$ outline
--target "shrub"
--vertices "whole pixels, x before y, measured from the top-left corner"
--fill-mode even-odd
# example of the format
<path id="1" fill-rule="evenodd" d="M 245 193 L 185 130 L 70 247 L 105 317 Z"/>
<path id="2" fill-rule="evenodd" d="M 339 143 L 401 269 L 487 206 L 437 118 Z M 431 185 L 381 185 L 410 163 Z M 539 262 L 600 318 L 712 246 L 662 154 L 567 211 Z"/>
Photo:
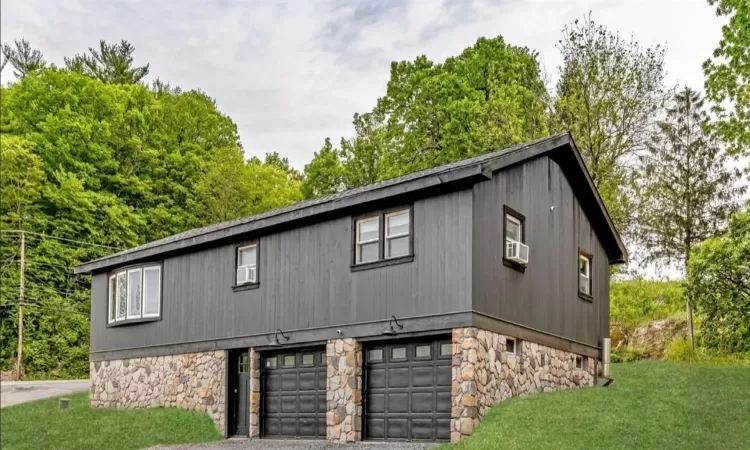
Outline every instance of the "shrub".
<path id="1" fill-rule="evenodd" d="M 685 302 L 683 289 L 680 283 L 676 281 L 655 281 L 638 278 L 633 280 L 613 282 L 610 289 L 611 304 L 610 309 L 611 321 L 623 328 L 622 333 L 628 335 L 637 327 L 652 321 L 669 317 L 679 314 L 683 311 Z"/>
<path id="2" fill-rule="evenodd" d="M 626 345 L 622 345 L 617 347 L 612 351 L 611 356 L 611 362 L 616 363 L 625 363 L 638 361 L 644 359 L 646 355 L 644 351 L 636 347 Z"/>

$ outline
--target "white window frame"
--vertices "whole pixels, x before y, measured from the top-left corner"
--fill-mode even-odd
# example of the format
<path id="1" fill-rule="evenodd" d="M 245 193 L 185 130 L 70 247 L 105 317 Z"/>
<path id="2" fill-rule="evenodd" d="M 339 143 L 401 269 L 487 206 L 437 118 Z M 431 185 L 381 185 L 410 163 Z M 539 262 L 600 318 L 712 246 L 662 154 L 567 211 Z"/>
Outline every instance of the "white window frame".
<path id="1" fill-rule="evenodd" d="M 389 248 L 388 244 L 390 240 L 403 237 L 409 237 L 411 229 L 411 209 L 406 209 L 395 211 L 385 214 L 384 219 L 384 259 L 398 258 L 407 256 L 411 253 L 411 249 L 405 255 L 390 256 Z M 394 216 L 403 215 L 407 215 L 408 221 L 407 232 L 398 233 L 391 235 L 389 234 L 388 219 Z M 411 241 L 408 246 L 411 247 Z"/>
<path id="2" fill-rule="evenodd" d="M 506 350 L 508 354 L 515 356 L 518 354 L 518 342 L 515 338 L 507 337 L 506 338 Z M 513 351 L 507 351 L 507 345 L 508 341 L 514 342 L 513 343 Z"/>
<path id="3" fill-rule="evenodd" d="M 115 274 L 116 278 L 116 297 L 115 322 L 120 322 L 126 320 L 127 316 L 127 271 L 120 271 Z M 124 274 L 125 292 L 125 313 L 121 316 L 119 316 L 120 292 L 121 294 L 120 283 L 120 276 Z"/>
<path id="4" fill-rule="evenodd" d="M 258 261 L 259 257 L 258 252 L 258 243 L 252 243 L 254 244 L 245 245 L 237 248 L 236 258 L 237 266 L 235 270 L 235 285 L 248 284 L 254 284 L 258 283 Z M 256 273 L 255 277 L 255 281 L 247 281 L 240 283 L 238 278 L 237 273 L 241 268 L 255 268 Z M 255 261 L 249 264 L 240 265 L 241 258 L 240 256 L 242 251 L 251 248 L 255 248 Z"/>
<path id="5" fill-rule="evenodd" d="M 139 301 L 141 304 L 141 309 L 143 306 L 143 285 L 144 281 L 142 268 L 135 268 L 127 271 L 126 280 L 126 320 L 138 319 L 142 317 L 143 309 L 136 315 L 132 315 L 130 309 L 131 309 L 130 296 L 130 284 L 131 274 L 138 273 L 140 278 L 141 286 L 141 297 Z"/>
<path id="6" fill-rule="evenodd" d="M 375 243 L 380 243 L 380 215 L 355 220 L 355 264 L 365 264 L 378 261 L 380 260 L 380 244 L 378 247 L 378 254 L 373 260 L 363 261 L 360 260 L 361 252 L 361 246 L 363 245 Z M 372 239 L 360 240 L 360 228 L 363 223 L 375 222 L 378 226 L 378 234 L 376 238 Z"/>
<path id="7" fill-rule="evenodd" d="M 117 274 L 112 274 L 114 275 L 109 276 L 108 281 L 107 300 L 108 304 L 108 323 L 113 323 L 116 321 L 117 309 L 118 306 L 117 301 Z M 111 302 L 113 296 L 114 294 L 114 303 Z M 114 282 L 114 289 L 113 286 L 113 280 Z"/>
<path id="8" fill-rule="evenodd" d="M 142 297 L 141 314 L 142 318 L 153 318 L 161 316 L 161 293 L 161 266 L 148 266 L 143 268 L 142 279 Z M 145 275 L 146 271 L 156 271 L 158 275 L 158 286 L 157 291 L 158 295 L 157 308 L 157 313 L 153 314 L 146 314 L 146 308 L 147 290 L 146 279 Z"/>
<path id="9" fill-rule="evenodd" d="M 578 276 L 579 280 L 578 287 L 579 293 L 590 296 L 592 295 L 591 291 L 593 290 L 591 279 L 591 268 L 592 270 L 591 262 L 591 258 L 587 256 L 582 253 L 579 253 L 579 257 Z M 582 274 L 580 269 L 580 265 L 582 261 L 586 261 L 586 275 Z M 588 292 L 581 290 L 581 282 L 583 278 L 587 281 L 585 285 Z"/>
<path id="10" fill-rule="evenodd" d="M 523 225 L 521 220 L 511 214 L 507 213 L 505 215 L 505 222 L 510 221 L 517 225 L 519 230 L 519 238 L 516 242 L 523 243 L 524 238 L 523 233 Z M 507 245 L 503 245 L 503 249 L 505 257 L 509 258 L 508 250 Z M 504 242 L 508 243 L 508 240 L 513 240 L 506 235 L 504 237 Z M 507 234 L 507 223 L 505 226 L 505 231 Z"/>

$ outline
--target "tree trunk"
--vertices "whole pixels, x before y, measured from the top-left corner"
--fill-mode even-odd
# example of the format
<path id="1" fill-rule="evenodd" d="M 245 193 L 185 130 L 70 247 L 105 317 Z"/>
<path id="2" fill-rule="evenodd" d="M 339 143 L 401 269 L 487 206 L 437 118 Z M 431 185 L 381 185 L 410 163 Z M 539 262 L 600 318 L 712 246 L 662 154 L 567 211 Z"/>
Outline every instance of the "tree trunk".
<path id="1" fill-rule="evenodd" d="M 686 314 L 688 333 L 692 350 L 695 351 L 695 343 L 694 334 L 693 319 L 691 303 L 690 293 L 689 289 L 685 289 L 686 307 Z M 690 256 L 690 244 L 689 241 L 686 252 L 685 263 L 685 281 L 687 284 L 688 272 L 688 267 Z"/>

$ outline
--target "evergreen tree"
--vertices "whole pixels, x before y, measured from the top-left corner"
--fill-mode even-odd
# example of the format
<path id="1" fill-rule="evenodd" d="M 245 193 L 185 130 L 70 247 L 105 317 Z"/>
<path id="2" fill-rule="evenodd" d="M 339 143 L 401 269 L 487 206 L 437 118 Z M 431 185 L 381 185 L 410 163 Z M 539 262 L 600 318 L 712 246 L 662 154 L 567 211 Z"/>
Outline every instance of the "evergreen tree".
<path id="1" fill-rule="evenodd" d="M 13 73 L 16 78 L 23 78 L 32 72 L 46 67 L 46 62 L 41 51 L 32 48 L 26 39 L 20 40 L 14 40 L 15 47 L 11 47 L 9 44 L 3 44 L 2 49 L 2 53 L 5 59 L 2 65 L 3 69 L 8 62 L 16 69 Z"/>
<path id="2" fill-rule="evenodd" d="M 693 246 L 720 233 L 724 228 L 730 215 L 739 207 L 739 197 L 745 190 L 734 185 L 740 176 L 739 170 L 729 167 L 727 154 L 716 140 L 706 133 L 711 124 L 708 115 L 704 109 L 704 101 L 697 92 L 686 87 L 675 96 L 673 105 L 667 109 L 667 119 L 659 123 L 659 131 L 648 145 L 646 161 L 649 201 L 646 214 L 641 217 L 643 242 L 651 260 L 657 261 L 676 262 L 683 270 L 688 267 Z M 687 311 L 692 339 L 691 303 L 688 297 Z"/>
<path id="3" fill-rule="evenodd" d="M 124 40 L 119 43 L 109 44 L 101 39 L 99 51 L 89 47 L 89 55 L 76 55 L 71 58 L 64 58 L 68 70 L 85 74 L 106 83 L 121 84 L 134 84 L 142 80 L 149 72 L 149 64 L 139 67 L 134 67 L 133 55 L 135 48 L 128 42 Z"/>

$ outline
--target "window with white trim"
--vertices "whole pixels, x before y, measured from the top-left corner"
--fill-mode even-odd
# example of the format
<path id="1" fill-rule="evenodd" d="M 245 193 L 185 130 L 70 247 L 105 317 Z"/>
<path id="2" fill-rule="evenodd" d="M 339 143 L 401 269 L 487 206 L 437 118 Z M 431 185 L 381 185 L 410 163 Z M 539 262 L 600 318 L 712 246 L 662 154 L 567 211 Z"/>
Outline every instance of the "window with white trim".
<path id="1" fill-rule="evenodd" d="M 355 260 L 357 264 L 377 261 L 379 257 L 380 240 L 379 225 L 380 220 L 379 216 L 375 216 L 356 220 L 356 239 Z"/>
<path id="2" fill-rule="evenodd" d="M 236 261 L 237 265 L 236 276 L 236 285 L 254 284 L 258 283 L 258 273 L 257 269 L 258 261 L 258 246 L 256 242 L 252 244 L 243 246 L 237 248 L 237 252 Z"/>
<path id="3" fill-rule="evenodd" d="M 592 296 L 591 270 L 591 257 L 581 252 L 579 254 L 579 293 L 585 296 Z"/>
<path id="4" fill-rule="evenodd" d="M 108 311 L 108 324 L 136 322 L 146 319 L 160 318 L 161 294 L 161 265 L 150 265 L 131 268 L 117 272 L 109 276 L 107 297 Z"/>
<path id="5" fill-rule="evenodd" d="M 400 257 L 409 255 L 410 251 L 410 209 L 389 213 L 385 215 L 385 259 Z"/>
<path id="6" fill-rule="evenodd" d="M 503 232 L 504 241 L 503 244 L 503 263 L 507 266 L 524 273 L 529 260 L 529 248 L 526 244 L 527 237 L 525 231 L 525 217 L 505 204 L 503 208 L 504 213 Z"/>

